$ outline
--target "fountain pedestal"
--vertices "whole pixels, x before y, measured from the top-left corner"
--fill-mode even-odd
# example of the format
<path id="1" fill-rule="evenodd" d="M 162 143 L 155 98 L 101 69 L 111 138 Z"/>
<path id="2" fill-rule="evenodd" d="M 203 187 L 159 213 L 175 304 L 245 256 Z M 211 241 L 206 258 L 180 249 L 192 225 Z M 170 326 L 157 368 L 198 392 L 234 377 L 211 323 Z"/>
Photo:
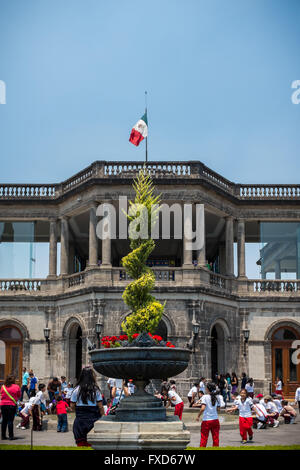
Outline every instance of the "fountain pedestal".
<path id="1" fill-rule="evenodd" d="M 132 395 L 121 400 L 115 415 L 103 417 L 95 423 L 94 428 L 88 435 L 88 440 L 96 450 L 106 449 L 116 450 L 141 449 L 184 449 L 190 441 L 190 434 L 177 416 L 167 418 L 166 411 L 161 400 L 145 392 L 144 388 L 150 379 L 163 379 L 167 377 L 174 377 L 182 372 L 187 368 L 191 351 L 179 348 L 160 347 L 151 339 L 147 333 L 143 333 L 128 347 L 123 347 L 107 349 L 90 350 L 91 359 L 95 370 L 107 377 L 127 379 L 132 379 L 137 388 L 136 392 Z"/>
<path id="2" fill-rule="evenodd" d="M 165 421 L 160 422 L 154 421 L 138 421 L 134 422 L 118 421 L 112 417 L 107 416 L 96 422 L 93 429 L 88 435 L 87 439 L 94 449 L 99 450 L 150 450 L 154 449 L 173 450 L 184 450 L 190 441 L 190 432 L 186 430 L 183 422 L 177 417 L 167 417 Z"/>

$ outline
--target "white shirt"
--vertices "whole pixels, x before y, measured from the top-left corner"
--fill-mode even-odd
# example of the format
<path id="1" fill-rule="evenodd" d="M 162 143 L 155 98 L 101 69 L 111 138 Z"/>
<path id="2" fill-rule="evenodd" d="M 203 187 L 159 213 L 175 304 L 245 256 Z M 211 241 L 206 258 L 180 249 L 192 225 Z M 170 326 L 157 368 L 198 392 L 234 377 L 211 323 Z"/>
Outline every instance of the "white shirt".
<path id="1" fill-rule="evenodd" d="M 75 388 L 69 387 L 68 387 L 64 389 L 65 396 L 68 400 L 70 398 L 74 389 Z"/>
<path id="2" fill-rule="evenodd" d="M 135 390 L 135 386 L 132 382 L 128 382 L 127 386 L 128 388 L 128 392 L 129 390 L 130 395 L 134 394 Z"/>
<path id="3" fill-rule="evenodd" d="M 221 395 L 217 395 L 216 397 L 216 401 L 215 405 L 212 405 L 211 398 L 210 394 L 207 394 L 202 397 L 200 401 L 201 405 L 205 405 L 205 409 L 203 415 L 203 421 L 216 420 L 218 419 L 217 407 L 225 407 L 225 404 L 222 396 Z"/>
<path id="4" fill-rule="evenodd" d="M 205 384 L 202 380 L 199 384 L 199 390 L 203 392 L 204 394 L 205 392 Z"/>
<path id="5" fill-rule="evenodd" d="M 253 408 L 256 414 L 256 416 L 259 420 L 264 421 L 267 416 L 266 410 L 264 406 L 260 404 L 253 404 Z"/>
<path id="6" fill-rule="evenodd" d="M 270 413 L 278 413 L 278 411 L 277 407 L 275 403 L 271 401 L 270 400 L 267 404 L 266 402 L 266 410 Z"/>
<path id="7" fill-rule="evenodd" d="M 300 388 L 299 386 L 296 390 L 295 395 L 295 401 L 300 401 Z"/>
<path id="8" fill-rule="evenodd" d="M 276 385 L 276 390 L 281 391 L 282 389 L 282 382 L 283 381 L 279 380 Z"/>
<path id="9" fill-rule="evenodd" d="M 279 399 L 274 399 L 274 403 L 276 406 L 278 412 L 279 414 L 282 410 L 282 406 L 281 403 Z"/>
<path id="10" fill-rule="evenodd" d="M 30 410 L 31 410 L 33 405 L 36 398 L 37 397 L 31 397 L 28 402 L 27 402 L 22 410 L 21 409 L 21 414 L 23 414 L 27 416 L 28 416 Z"/>
<path id="11" fill-rule="evenodd" d="M 265 410 L 266 409 L 266 405 L 267 405 L 265 401 L 264 402 L 264 398 L 261 398 L 260 403 L 263 407 L 264 405 Z"/>
<path id="12" fill-rule="evenodd" d="M 33 403 L 33 404 L 38 405 L 40 405 L 42 402 L 45 406 L 46 402 L 46 400 L 44 395 L 42 391 L 39 391 L 34 398 L 35 399 Z"/>
<path id="13" fill-rule="evenodd" d="M 251 386 L 250 384 L 246 384 L 245 387 L 246 390 L 249 394 L 249 392 L 252 393 L 254 392 L 254 384 Z"/>
<path id="14" fill-rule="evenodd" d="M 77 386 L 73 391 L 71 395 L 70 401 L 73 403 L 76 403 L 76 406 L 97 406 L 97 402 L 98 402 L 102 401 L 102 397 L 101 393 L 99 389 L 97 389 L 95 398 L 95 402 L 93 402 L 89 400 L 87 400 L 87 404 L 84 404 L 81 399 L 81 396 L 78 400 L 79 390 L 79 386 Z"/>
<path id="15" fill-rule="evenodd" d="M 170 390 L 168 393 L 168 397 L 171 399 L 171 403 L 175 405 L 177 405 L 183 402 L 183 401 L 180 397 L 174 390 Z M 172 400 L 172 398 L 175 398 L 175 400 Z"/>
<path id="16" fill-rule="evenodd" d="M 114 378 L 109 378 L 107 381 L 107 385 L 108 383 L 111 388 L 115 386 L 115 380 Z"/>
<path id="17" fill-rule="evenodd" d="M 252 417 L 252 412 L 251 412 L 253 405 L 252 399 L 248 397 L 244 402 L 240 398 L 234 401 L 234 405 L 238 407 L 239 411 L 239 416 L 245 418 Z"/>
<path id="18" fill-rule="evenodd" d="M 194 396 L 193 395 L 193 394 L 197 394 L 198 391 L 196 386 L 193 386 L 190 390 L 187 396 L 190 397 Z"/>

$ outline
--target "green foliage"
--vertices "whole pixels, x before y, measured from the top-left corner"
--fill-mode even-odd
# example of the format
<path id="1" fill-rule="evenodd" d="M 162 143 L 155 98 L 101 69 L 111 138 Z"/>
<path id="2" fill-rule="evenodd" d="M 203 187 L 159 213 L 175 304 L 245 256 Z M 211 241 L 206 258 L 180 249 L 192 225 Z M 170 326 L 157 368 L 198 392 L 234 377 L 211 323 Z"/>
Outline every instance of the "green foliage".
<path id="1" fill-rule="evenodd" d="M 133 187 L 135 191 L 135 198 L 134 202 L 130 201 L 129 213 L 127 216 L 130 222 L 130 227 L 133 227 L 139 236 L 133 236 L 134 230 L 129 230 L 130 244 L 132 251 L 122 259 L 122 264 L 125 268 L 127 273 L 133 280 L 126 288 L 122 296 L 124 301 L 130 308 L 132 313 L 121 326 L 131 340 L 133 334 L 138 333 L 147 332 L 154 333 L 162 317 L 164 306 L 150 294 L 155 284 L 155 277 L 153 272 L 146 264 L 147 259 L 156 246 L 151 236 L 151 231 L 157 221 L 159 206 L 159 196 L 154 196 L 154 188 L 152 180 L 147 172 L 146 168 L 143 168 L 134 182 Z"/>

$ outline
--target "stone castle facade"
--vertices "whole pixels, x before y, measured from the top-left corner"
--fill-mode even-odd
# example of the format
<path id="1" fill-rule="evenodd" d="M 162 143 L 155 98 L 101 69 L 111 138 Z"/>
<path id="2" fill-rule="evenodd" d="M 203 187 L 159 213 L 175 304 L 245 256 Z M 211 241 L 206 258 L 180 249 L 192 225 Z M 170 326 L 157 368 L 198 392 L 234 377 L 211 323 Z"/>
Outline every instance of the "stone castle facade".
<path id="1" fill-rule="evenodd" d="M 300 366 L 291 362 L 293 341 L 300 338 L 300 308 L 297 224 L 300 220 L 300 185 L 242 185 L 229 181 L 197 161 L 185 162 L 151 162 L 146 164 L 163 202 L 169 205 L 203 204 L 205 216 L 201 228 L 205 242 L 200 250 L 188 251 L 185 239 L 159 239 L 149 263 L 153 266 L 156 278 L 155 297 L 166 302 L 165 313 L 158 332 L 178 346 L 185 347 L 189 343 L 193 351 L 188 369 L 176 379 L 180 392 L 185 395 L 193 382 L 203 376 L 209 379 L 217 373 L 245 372 L 254 379 L 256 390 L 268 392 L 277 375 L 283 375 L 287 394 L 292 394 L 300 378 Z M 128 313 L 121 297 L 124 287 L 128 281 L 119 260 L 130 251 L 127 239 L 98 239 L 96 230 L 99 219 L 96 213 L 98 205 L 105 202 L 117 206 L 120 196 L 133 197 L 132 180 L 143 163 L 131 163 L 98 161 L 63 183 L 48 185 L 0 184 L 0 242 L 9 248 L 14 244 L 28 241 L 27 224 L 33 227 L 31 242 L 45 243 L 48 247 L 47 274 L 42 278 L 16 278 L 1 276 L 0 285 L 0 382 L 10 371 L 20 377 L 22 366 L 33 369 L 40 381 L 63 374 L 74 383 L 82 366 L 89 363 L 88 346 L 97 342 L 95 323 L 101 324 L 101 335 L 121 334 L 121 324 Z M 261 244 L 260 255 L 251 262 L 261 269 L 260 276 L 247 278 L 246 247 L 252 243 Z M 271 224 L 278 236 L 262 238 L 262 230 Z M 282 223 L 293 229 L 288 240 L 283 240 Z M 1 273 L 10 259 L 0 251 Z M 49 328 L 49 344 L 45 339 L 44 328 Z M 286 279 L 285 272 L 295 273 L 292 279 Z M 106 378 L 99 377 L 103 388 Z"/>

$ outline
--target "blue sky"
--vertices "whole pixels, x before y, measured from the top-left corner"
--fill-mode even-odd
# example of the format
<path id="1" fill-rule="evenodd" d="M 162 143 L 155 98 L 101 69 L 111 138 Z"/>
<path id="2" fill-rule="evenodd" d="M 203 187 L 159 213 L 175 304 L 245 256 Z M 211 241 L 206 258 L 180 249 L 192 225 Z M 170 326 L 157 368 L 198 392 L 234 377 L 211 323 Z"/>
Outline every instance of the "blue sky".
<path id="1" fill-rule="evenodd" d="M 300 106 L 292 103 L 292 81 L 300 79 L 300 2 L 296 0 L 153 0 L 147 3 L 134 0 L 84 0 L 0 0 L 0 80 L 6 81 L 7 103 L 0 106 L 0 146 L 1 168 L 0 182 L 60 182 L 97 160 L 142 160 L 144 156 L 144 143 L 138 149 L 128 142 L 131 128 L 144 112 L 144 91 L 148 90 L 149 160 L 199 160 L 231 180 L 238 182 L 269 183 L 299 183 L 299 140 Z"/>

